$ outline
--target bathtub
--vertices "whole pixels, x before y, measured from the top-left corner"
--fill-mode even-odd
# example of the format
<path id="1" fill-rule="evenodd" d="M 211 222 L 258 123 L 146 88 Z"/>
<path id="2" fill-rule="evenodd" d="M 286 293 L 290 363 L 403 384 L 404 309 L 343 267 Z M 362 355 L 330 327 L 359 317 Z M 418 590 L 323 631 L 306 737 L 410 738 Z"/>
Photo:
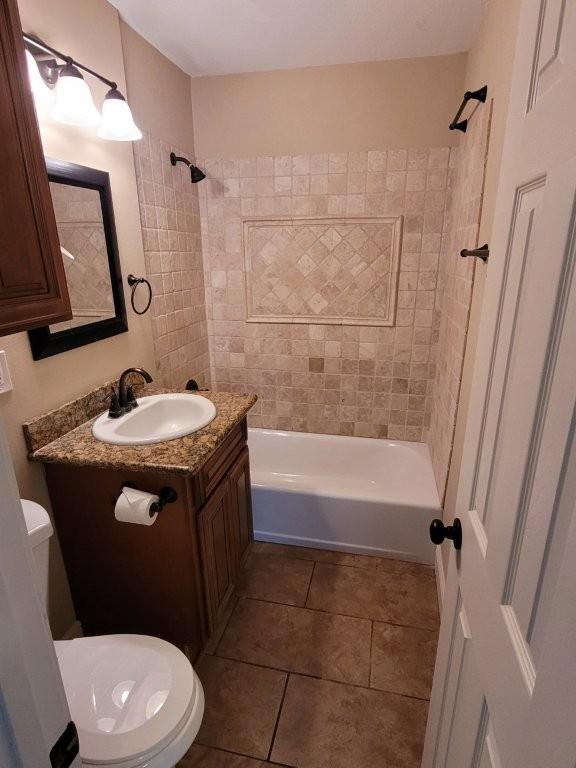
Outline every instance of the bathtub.
<path id="1" fill-rule="evenodd" d="M 433 564 L 434 552 L 428 533 L 430 521 L 442 514 L 427 445 L 421 443 L 279 431 L 249 428 L 249 438 L 255 539 L 264 541 L 384 556 Z"/>

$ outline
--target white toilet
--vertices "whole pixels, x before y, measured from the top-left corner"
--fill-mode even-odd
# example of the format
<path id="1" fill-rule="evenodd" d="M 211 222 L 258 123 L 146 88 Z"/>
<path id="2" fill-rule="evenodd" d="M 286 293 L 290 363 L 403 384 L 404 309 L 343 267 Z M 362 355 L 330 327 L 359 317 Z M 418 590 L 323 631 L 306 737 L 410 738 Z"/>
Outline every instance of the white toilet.
<path id="1" fill-rule="evenodd" d="M 173 645 L 157 638 L 138 635 L 109 635 L 54 642 L 72 718 L 78 730 L 82 765 L 115 768 L 172 768 L 190 747 L 200 727 L 204 710 L 204 696 L 201 683 L 185 655 Z M 37 568 L 39 589 L 45 606 L 47 598 L 49 537 L 54 533 L 47 511 L 35 502 L 22 500 L 22 506 Z"/>

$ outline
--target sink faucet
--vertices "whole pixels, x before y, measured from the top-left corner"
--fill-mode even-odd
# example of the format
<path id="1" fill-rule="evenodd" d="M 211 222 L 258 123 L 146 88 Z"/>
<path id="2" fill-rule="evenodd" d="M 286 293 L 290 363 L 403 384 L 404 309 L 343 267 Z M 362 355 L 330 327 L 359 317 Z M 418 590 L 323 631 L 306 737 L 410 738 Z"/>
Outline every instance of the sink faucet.
<path id="1" fill-rule="evenodd" d="M 153 380 L 151 375 L 145 370 L 139 367 L 132 367 L 125 370 L 120 376 L 118 386 L 118 394 L 119 406 L 124 412 L 130 410 L 137 405 L 137 404 L 131 393 L 131 387 L 127 386 L 126 382 L 129 375 L 133 373 L 141 375 L 147 383 L 151 383 Z"/>

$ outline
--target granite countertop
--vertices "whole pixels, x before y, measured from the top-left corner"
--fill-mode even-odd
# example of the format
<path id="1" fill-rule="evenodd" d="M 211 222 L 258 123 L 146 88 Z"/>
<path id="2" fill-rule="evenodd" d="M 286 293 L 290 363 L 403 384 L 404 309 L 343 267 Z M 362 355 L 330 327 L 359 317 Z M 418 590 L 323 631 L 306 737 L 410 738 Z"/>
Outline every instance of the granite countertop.
<path id="1" fill-rule="evenodd" d="M 209 457 L 223 441 L 235 425 L 244 418 L 257 399 L 256 395 L 206 391 L 187 394 L 191 397 L 201 395 L 212 401 L 217 409 L 217 416 L 208 426 L 192 434 L 172 440 L 145 446 L 122 446 L 103 443 L 92 436 L 92 424 L 105 407 L 102 403 L 109 385 L 105 385 L 96 391 L 23 425 L 24 431 L 29 450 L 29 458 L 33 461 L 136 471 L 150 471 L 191 475 L 197 473 Z M 179 391 L 146 387 L 142 395 Z"/>

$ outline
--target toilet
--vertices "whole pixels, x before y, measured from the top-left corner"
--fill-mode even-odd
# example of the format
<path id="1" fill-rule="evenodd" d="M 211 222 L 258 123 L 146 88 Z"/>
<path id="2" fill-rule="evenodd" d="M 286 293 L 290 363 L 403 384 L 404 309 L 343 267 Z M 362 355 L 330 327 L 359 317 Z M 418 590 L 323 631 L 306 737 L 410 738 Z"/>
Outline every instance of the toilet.
<path id="1" fill-rule="evenodd" d="M 201 683 L 185 655 L 172 644 L 155 637 L 129 634 L 119 634 L 74 639 L 54 643 L 71 715 L 79 734 L 81 765 L 86 766 L 106 766 L 110 768 L 171 768 L 182 758 L 193 742 L 201 723 L 204 710 L 204 696 Z M 38 586 L 43 603 L 47 606 L 49 539 L 53 531 L 47 511 L 35 502 L 22 500 L 22 507 L 36 565 Z"/>

